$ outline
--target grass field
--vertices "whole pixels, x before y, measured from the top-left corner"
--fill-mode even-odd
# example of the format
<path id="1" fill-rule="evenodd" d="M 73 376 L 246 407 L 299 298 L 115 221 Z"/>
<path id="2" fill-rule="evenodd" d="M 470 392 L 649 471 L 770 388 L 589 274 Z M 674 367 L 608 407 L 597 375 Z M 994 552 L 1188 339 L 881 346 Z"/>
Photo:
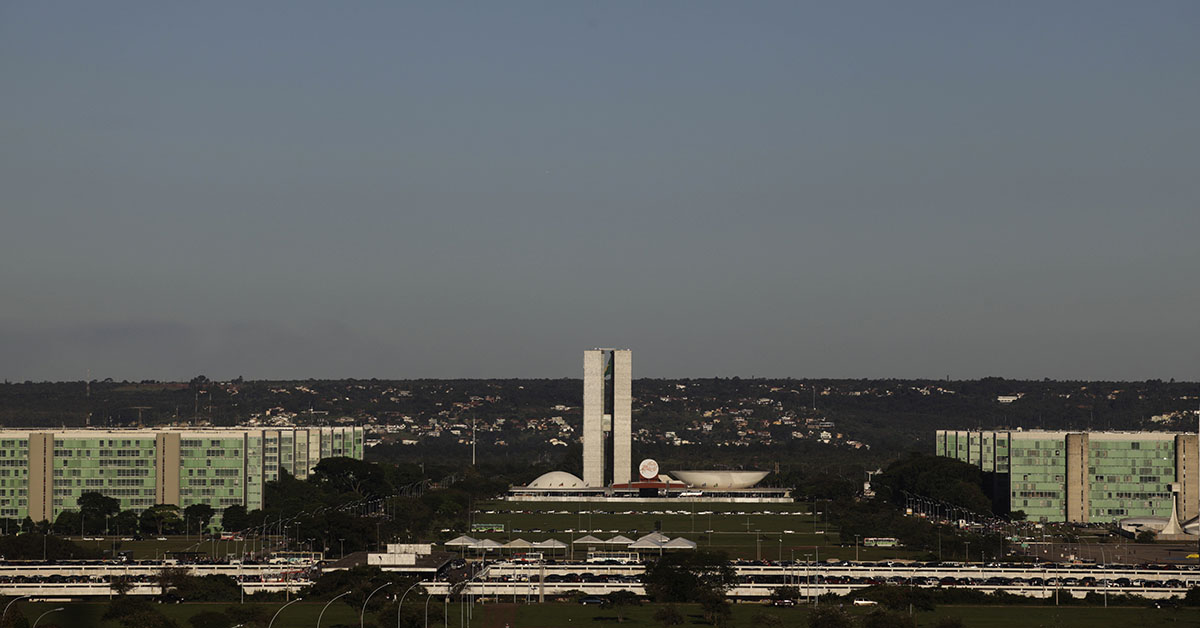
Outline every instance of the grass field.
<path id="1" fill-rule="evenodd" d="M 1200 626 L 1200 609 L 1039 607 L 945 606 L 931 612 L 917 613 L 916 618 L 919 626 L 931 626 L 940 618 L 946 616 L 959 617 L 968 628 L 994 628 L 1018 626 L 1025 628 L 1092 628 L 1112 626 L 1136 626 L 1140 628 L 1163 626 Z M 625 622 L 618 624 L 616 613 L 612 610 L 574 604 L 544 604 L 517 607 L 512 628 L 557 628 L 565 626 L 617 626 L 642 627 L 659 626 L 652 618 L 658 606 L 649 604 L 626 610 Z M 804 608 L 775 608 L 754 604 L 733 605 L 732 628 L 751 628 L 756 625 L 755 615 L 765 614 L 777 616 L 784 626 L 805 626 L 808 610 Z M 488 612 L 503 613 L 499 604 L 477 614 L 472 625 L 482 628 L 503 628 L 487 621 Z M 704 621 L 699 608 L 693 605 L 680 605 L 680 609 L 687 617 L 686 625 L 694 625 Z M 860 608 L 850 608 L 851 615 L 864 615 L 870 611 Z"/>
<path id="2" fill-rule="evenodd" d="M 918 626 L 932 626 L 937 619 L 947 616 L 960 618 L 968 628 L 1092 628 L 1114 626 L 1135 626 L 1142 628 L 1200 626 L 1200 609 L 1177 609 L 1028 606 L 1012 607 L 990 606 L 942 606 L 932 612 L 916 613 Z M 623 609 L 624 622 L 618 623 L 615 610 L 569 603 L 548 603 L 538 605 L 486 604 L 476 606 L 471 628 L 554 628 L 577 626 L 618 626 L 634 628 L 659 626 L 652 618 L 659 605 L 649 604 Z M 64 628 L 120 628 L 116 623 L 100 620 L 108 604 L 102 602 L 66 604 L 18 602 L 14 607 L 32 623 L 43 612 L 63 605 L 64 611 L 47 615 L 40 625 Z M 778 608 L 749 603 L 732 605 L 731 628 L 754 628 L 757 615 L 775 615 L 786 626 L 805 626 L 808 613 L 807 608 Z M 298 602 L 283 610 L 273 626 L 281 628 L 314 627 L 323 602 Z M 185 628 L 191 616 L 204 611 L 223 611 L 229 604 L 216 603 L 160 604 L 159 610 Z M 326 628 L 339 624 L 358 625 L 358 611 L 346 604 L 336 601 L 324 615 L 321 625 Z M 703 625 L 702 613 L 696 605 L 679 605 L 679 609 L 687 618 L 685 625 Z M 373 618 L 368 612 L 368 625 L 391 626 L 395 620 L 394 616 Z M 457 603 L 451 606 L 449 621 L 450 626 L 461 626 Z M 273 615 L 283 604 L 262 604 L 263 608 Z M 848 608 L 851 615 L 866 615 L 870 609 Z"/>
<path id="3" fill-rule="evenodd" d="M 119 623 L 100 620 L 108 606 L 105 602 L 60 604 L 52 603 L 29 603 L 19 602 L 13 606 L 26 617 L 31 625 L 40 614 L 61 606 L 65 610 L 46 616 L 38 626 L 57 626 L 61 628 L 120 628 Z M 283 610 L 274 624 L 274 628 L 312 628 L 325 602 L 298 602 Z M 189 603 L 185 604 L 157 604 L 158 610 L 175 621 L 183 628 L 189 628 L 188 619 L 198 613 L 205 611 L 221 611 L 232 605 L 221 603 Z M 327 628 L 336 624 L 358 625 L 359 619 L 358 611 L 339 601 L 331 605 L 322 619 L 322 626 Z M 284 604 L 260 604 L 272 614 Z M 393 617 L 383 625 L 390 625 L 395 622 Z"/>
<path id="4" fill-rule="evenodd" d="M 821 559 L 832 558 L 854 559 L 855 555 L 854 538 L 842 540 L 836 530 L 825 523 L 820 513 L 812 515 L 812 504 L 799 503 L 779 504 L 719 504 L 691 503 L 682 500 L 677 504 L 621 504 L 514 502 L 482 502 L 477 507 L 474 522 L 505 524 L 504 533 L 468 533 L 475 538 L 490 538 L 502 543 L 519 537 L 531 541 L 555 538 L 568 543 L 585 534 L 607 538 L 619 533 L 635 539 L 656 529 L 657 524 L 668 537 L 681 536 L 698 543 L 700 547 L 724 551 L 737 558 L 773 560 L 803 559 L 805 554 L 819 554 Z M 859 547 L 859 558 L 864 561 L 892 558 L 913 558 L 915 554 L 904 549 Z M 603 514 L 600 510 L 612 512 L 634 511 L 634 514 Z"/>

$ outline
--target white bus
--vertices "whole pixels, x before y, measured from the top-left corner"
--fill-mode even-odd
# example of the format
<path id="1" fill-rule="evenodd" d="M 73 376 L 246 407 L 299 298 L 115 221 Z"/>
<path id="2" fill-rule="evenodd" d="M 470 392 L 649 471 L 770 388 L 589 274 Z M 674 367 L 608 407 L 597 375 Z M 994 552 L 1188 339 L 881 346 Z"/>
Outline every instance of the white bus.
<path id="1" fill-rule="evenodd" d="M 613 552 L 597 551 L 595 552 L 588 552 L 586 562 L 593 564 L 637 564 L 641 562 L 640 555 L 636 552 Z"/>

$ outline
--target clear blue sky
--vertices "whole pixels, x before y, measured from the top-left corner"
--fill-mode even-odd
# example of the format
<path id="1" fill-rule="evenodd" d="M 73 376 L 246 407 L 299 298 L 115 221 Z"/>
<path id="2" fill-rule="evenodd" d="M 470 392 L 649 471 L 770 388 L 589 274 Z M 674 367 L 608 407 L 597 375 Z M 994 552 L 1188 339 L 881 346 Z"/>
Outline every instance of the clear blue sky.
<path id="1" fill-rule="evenodd" d="M 1200 378 L 1200 2 L 202 2 L 8 2 L 0 9 L 0 376 L 12 380 L 113 378 L 488 377 L 579 377 L 582 348 L 632 347 L 636 376 Z"/>

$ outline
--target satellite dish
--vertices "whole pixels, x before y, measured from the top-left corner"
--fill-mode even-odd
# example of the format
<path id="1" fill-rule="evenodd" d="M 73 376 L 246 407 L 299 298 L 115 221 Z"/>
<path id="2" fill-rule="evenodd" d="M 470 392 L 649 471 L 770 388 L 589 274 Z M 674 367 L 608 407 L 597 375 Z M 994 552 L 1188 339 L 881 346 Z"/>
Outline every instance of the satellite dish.
<path id="1" fill-rule="evenodd" d="M 642 461 L 639 466 L 639 474 L 642 479 L 647 480 L 652 480 L 657 479 L 659 471 L 658 463 L 654 460 L 649 458 Z"/>

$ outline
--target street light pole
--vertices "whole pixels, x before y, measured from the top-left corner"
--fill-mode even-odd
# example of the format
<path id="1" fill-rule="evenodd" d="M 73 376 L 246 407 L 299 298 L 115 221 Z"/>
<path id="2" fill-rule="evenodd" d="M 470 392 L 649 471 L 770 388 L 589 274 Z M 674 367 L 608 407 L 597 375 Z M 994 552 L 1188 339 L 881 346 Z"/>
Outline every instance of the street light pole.
<path id="1" fill-rule="evenodd" d="M 365 624 L 365 610 L 370 599 L 374 594 L 383 589 L 395 583 L 389 582 L 382 585 L 371 592 L 364 601 L 360 614 L 360 628 L 363 628 Z"/>
<path id="2" fill-rule="evenodd" d="M 4 617 L 6 617 L 7 612 L 12 605 L 19 600 L 28 598 L 33 597 L 30 595 L 26 595 L 17 597 L 10 601 L 5 607 L 2 613 L 0 613 L 0 621 L 3 621 Z"/>
<path id="3" fill-rule="evenodd" d="M 297 602 L 301 601 L 302 598 L 297 598 L 289 602 L 288 602 L 279 609 L 277 611 L 273 616 L 269 623 L 267 628 L 271 628 L 271 627 L 278 616 L 284 609 L 293 604 Z"/>
<path id="4" fill-rule="evenodd" d="M 425 604 L 424 615 L 424 624 L 425 628 L 428 628 L 429 622 L 429 618 L 428 614 L 429 604 L 432 598 L 431 594 L 427 593 L 427 600 Z"/>
<path id="5" fill-rule="evenodd" d="M 855 535 L 855 563 L 859 562 L 859 541 L 860 535 Z"/>
<path id="6" fill-rule="evenodd" d="M 316 628 L 320 628 L 320 624 L 324 614 L 329 606 L 335 601 L 340 598 L 350 594 L 353 590 L 347 591 L 332 598 L 325 604 L 318 616 L 316 624 Z"/>
<path id="7" fill-rule="evenodd" d="M 397 609 L 397 628 L 400 628 L 401 624 L 401 616 L 402 606 L 405 598 L 409 592 L 420 584 L 420 580 L 418 578 L 409 588 L 405 590 L 400 599 Z"/>
<path id="8" fill-rule="evenodd" d="M 56 612 L 63 611 L 65 607 L 60 607 L 58 608 L 52 609 L 41 614 L 35 621 L 32 628 L 36 628 L 38 624 L 41 620 L 43 618 L 47 615 Z"/>

